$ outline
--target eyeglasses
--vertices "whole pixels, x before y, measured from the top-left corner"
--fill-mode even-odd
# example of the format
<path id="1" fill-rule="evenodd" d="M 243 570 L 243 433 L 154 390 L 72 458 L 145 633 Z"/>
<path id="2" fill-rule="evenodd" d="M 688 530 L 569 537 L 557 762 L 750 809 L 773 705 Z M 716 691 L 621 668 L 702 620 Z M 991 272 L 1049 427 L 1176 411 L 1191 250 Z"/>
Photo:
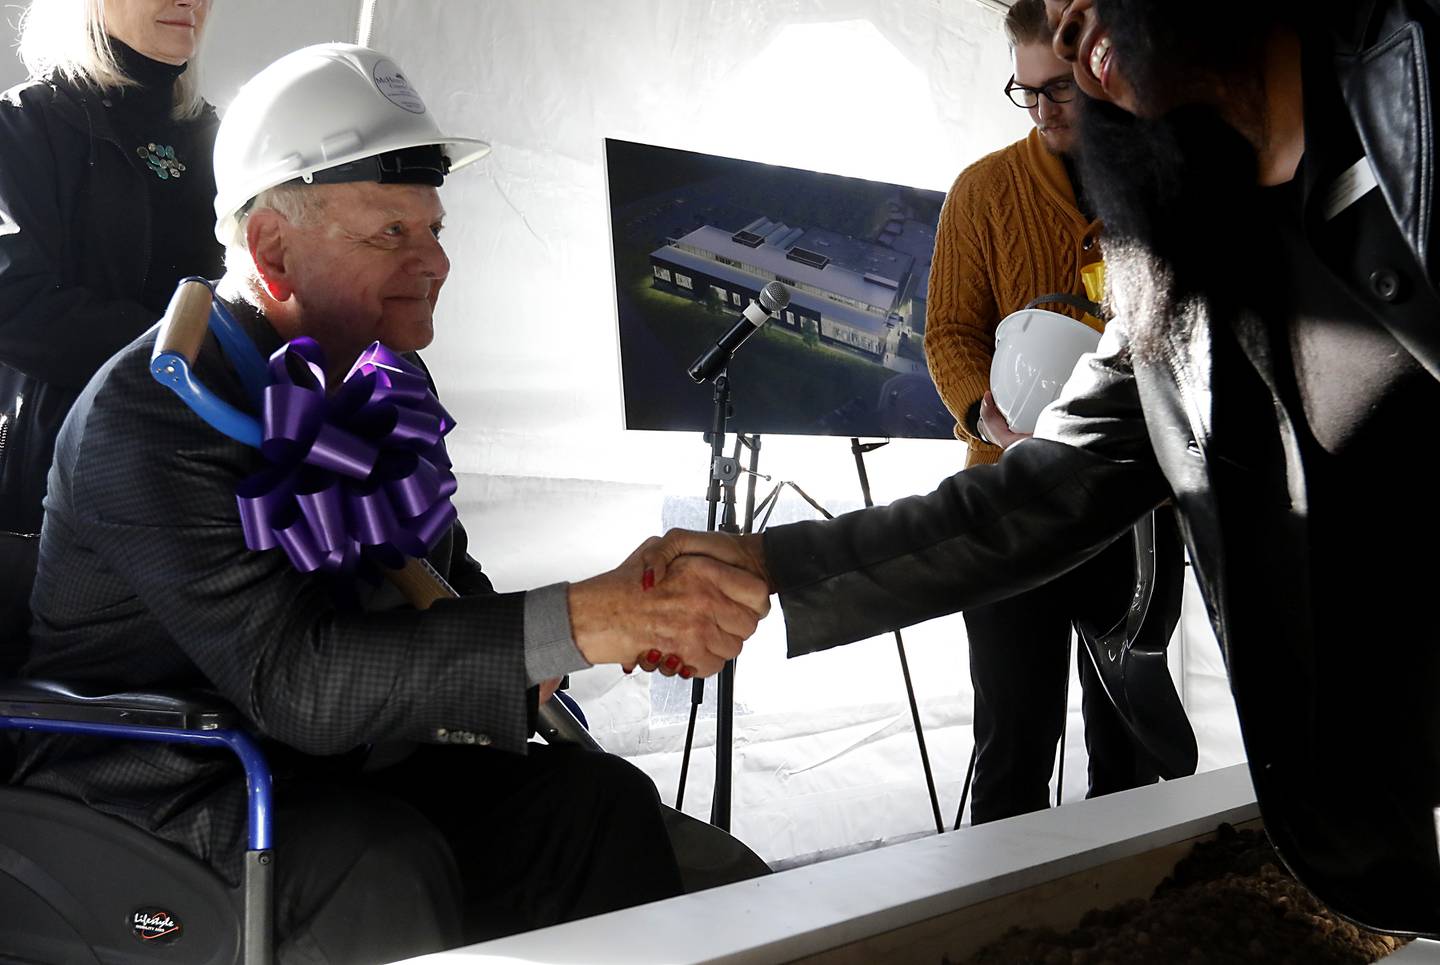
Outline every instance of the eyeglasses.
<path id="1" fill-rule="evenodd" d="M 1018 107 L 1031 110 L 1038 105 L 1040 96 L 1045 96 L 1054 104 L 1067 103 L 1074 99 L 1075 91 L 1074 81 L 1069 79 L 1053 81 L 1040 87 L 1032 87 L 1018 83 L 1012 75 L 1004 90 L 1008 98 Z"/>

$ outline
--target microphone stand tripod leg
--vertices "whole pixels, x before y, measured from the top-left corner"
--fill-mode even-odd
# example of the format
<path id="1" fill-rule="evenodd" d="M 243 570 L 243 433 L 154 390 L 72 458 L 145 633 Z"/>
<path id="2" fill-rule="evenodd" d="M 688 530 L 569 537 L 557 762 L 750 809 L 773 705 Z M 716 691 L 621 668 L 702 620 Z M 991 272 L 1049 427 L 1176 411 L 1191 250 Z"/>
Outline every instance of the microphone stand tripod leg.
<path id="1" fill-rule="evenodd" d="M 933 818 L 937 834 L 943 833 L 944 825 L 938 800 L 938 796 L 924 736 L 922 724 L 908 663 L 905 647 L 901 633 L 897 629 L 894 633 L 901 669 L 917 739 L 918 748 L 931 805 Z M 888 440 L 880 443 L 862 444 L 858 438 L 852 438 L 852 451 L 856 465 L 865 506 L 868 508 L 874 506 L 864 457 L 865 453 L 888 444 Z"/>
<path id="2" fill-rule="evenodd" d="M 679 780 L 675 807 L 677 811 L 683 810 L 683 803 L 698 711 L 704 700 L 704 679 L 697 679 L 692 682 L 692 696 Z"/>

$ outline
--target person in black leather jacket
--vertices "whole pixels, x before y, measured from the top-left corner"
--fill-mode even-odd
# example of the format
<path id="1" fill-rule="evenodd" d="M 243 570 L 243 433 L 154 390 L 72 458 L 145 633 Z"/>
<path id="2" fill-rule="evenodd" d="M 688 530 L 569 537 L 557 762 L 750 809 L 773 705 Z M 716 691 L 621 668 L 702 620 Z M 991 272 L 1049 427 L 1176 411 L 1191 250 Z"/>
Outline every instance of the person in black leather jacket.
<path id="1" fill-rule="evenodd" d="M 0 628 L 20 619 L 33 567 L 34 539 L 42 519 L 42 501 L 56 435 L 76 396 L 101 363 L 159 318 L 180 277 L 220 275 L 222 251 L 212 234 L 214 186 L 211 159 L 217 117 L 199 96 L 191 66 L 211 0 L 34 0 L 25 14 L 20 51 L 31 80 L 0 95 L 0 535 Z"/>
<path id="2" fill-rule="evenodd" d="M 1427 432 L 1440 406 L 1440 299 L 1436 293 L 1433 82 L 1440 7 L 1434 0 L 1343 0 L 1306 4 L 1256 0 L 1048 0 L 1059 54 L 1076 63 L 1077 82 L 1095 99 L 1084 124 L 1087 179 L 1106 227 L 1107 279 L 1115 320 L 1030 439 L 1009 449 L 999 464 L 958 473 L 932 493 L 824 523 L 800 523 L 742 539 L 673 532 L 648 560 L 662 579 L 665 562 L 681 552 L 703 552 L 748 565 L 780 593 L 792 655 L 813 652 L 1009 595 L 1052 579 L 1097 552 L 1163 499 L 1174 499 L 1205 604 L 1226 657 L 1250 769 L 1268 834 L 1298 878 L 1339 913 L 1383 931 L 1440 934 L 1440 873 L 1435 832 L 1440 798 L 1440 637 L 1433 611 L 1436 566 L 1428 555 L 1440 536 Z"/>

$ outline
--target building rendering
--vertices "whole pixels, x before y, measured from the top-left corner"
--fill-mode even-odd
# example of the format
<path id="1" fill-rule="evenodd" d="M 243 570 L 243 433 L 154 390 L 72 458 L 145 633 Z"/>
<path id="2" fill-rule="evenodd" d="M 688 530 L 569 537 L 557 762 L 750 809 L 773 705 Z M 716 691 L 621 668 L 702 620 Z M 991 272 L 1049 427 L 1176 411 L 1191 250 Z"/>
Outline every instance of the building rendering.
<path id="1" fill-rule="evenodd" d="M 758 297 L 759 290 L 774 279 L 791 288 L 791 303 L 775 320 L 802 335 L 809 327 L 823 343 L 839 346 L 882 364 L 888 363 L 903 333 L 923 334 L 924 301 L 933 231 L 920 223 L 896 218 L 887 223 L 878 242 L 862 241 L 830 231 L 793 227 L 761 217 L 734 233 L 706 224 L 650 253 L 654 287 L 699 300 L 716 300 L 739 310 Z M 921 257 L 908 252 L 920 248 Z"/>

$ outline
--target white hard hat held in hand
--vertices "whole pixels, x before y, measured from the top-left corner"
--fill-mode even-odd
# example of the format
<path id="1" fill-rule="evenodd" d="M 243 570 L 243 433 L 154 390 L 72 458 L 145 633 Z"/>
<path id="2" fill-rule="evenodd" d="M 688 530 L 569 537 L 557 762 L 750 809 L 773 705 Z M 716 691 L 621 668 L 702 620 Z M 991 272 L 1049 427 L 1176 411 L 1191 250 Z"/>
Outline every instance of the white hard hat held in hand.
<path id="1" fill-rule="evenodd" d="M 996 330 L 996 344 L 990 374 L 991 390 L 997 406 L 1014 433 L 1032 433 L 1042 410 L 1057 397 L 1081 356 L 1095 350 L 1100 340 L 1100 333 L 1081 322 L 1056 312 L 1035 308 L 1028 308 L 1013 313 L 1002 320 Z"/>
<path id="2" fill-rule="evenodd" d="M 487 154 L 490 145 L 476 138 L 444 135 L 402 69 L 382 52 L 350 44 L 332 43 L 307 47 L 280 58 L 247 82 L 225 114 L 215 142 L 216 235 L 223 245 L 244 243 L 237 233 L 240 216 L 257 195 L 268 189 L 292 181 L 374 181 L 439 185 L 447 173 Z"/>

